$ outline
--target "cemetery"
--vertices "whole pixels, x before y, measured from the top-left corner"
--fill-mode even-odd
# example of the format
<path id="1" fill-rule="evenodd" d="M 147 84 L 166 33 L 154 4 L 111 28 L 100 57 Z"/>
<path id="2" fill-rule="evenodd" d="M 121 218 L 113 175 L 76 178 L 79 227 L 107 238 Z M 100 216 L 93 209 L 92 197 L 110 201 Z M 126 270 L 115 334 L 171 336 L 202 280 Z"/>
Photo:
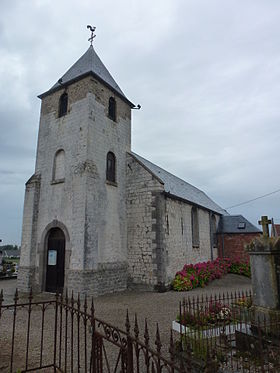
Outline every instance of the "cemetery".
<path id="1" fill-rule="evenodd" d="M 1 372 L 55 371 L 62 372 L 181 372 L 280 372 L 279 326 L 280 328 L 279 277 L 280 240 L 269 236 L 268 221 L 264 224 L 262 237 L 254 240 L 247 248 L 250 258 L 250 263 L 235 262 L 233 266 L 238 274 L 237 268 L 243 268 L 241 272 L 247 276 L 251 273 L 252 291 L 243 288 L 232 291 L 218 291 L 205 292 L 204 286 L 211 288 L 211 281 L 223 281 L 232 265 L 232 261 L 221 259 L 209 263 L 187 266 L 176 274 L 201 287 L 191 291 L 201 291 L 195 296 L 191 293 L 172 291 L 163 294 L 157 293 L 145 293 L 137 314 L 132 314 L 129 310 L 121 309 L 123 317 L 122 327 L 113 324 L 100 318 L 95 309 L 95 303 L 99 301 L 66 293 L 64 294 L 33 296 L 32 291 L 26 296 L 20 297 L 16 290 L 13 300 L 6 301 L 2 290 L 0 297 L 0 342 Z M 171 303 L 171 308 L 158 307 L 158 318 L 152 326 L 145 317 L 145 302 L 156 303 L 146 299 L 158 299 L 158 306 L 162 296 Z M 162 333 L 161 324 L 162 319 L 169 321 L 170 334 L 167 327 Z M 130 299 L 137 295 L 130 293 L 122 298 L 122 304 L 126 296 Z M 109 301 L 111 295 L 104 299 L 107 306 Z M 115 294 L 115 303 L 120 296 Z M 189 284 L 185 290 L 190 291 Z M 162 317 L 166 312 L 167 318 Z"/>
<path id="2" fill-rule="evenodd" d="M 263 225 L 263 235 L 250 243 L 247 248 L 250 258 L 252 277 L 252 286 L 253 292 L 239 292 L 223 294 L 217 294 L 209 297 L 193 298 L 189 297 L 180 302 L 178 317 L 173 323 L 173 329 L 181 334 L 180 347 L 181 355 L 185 357 L 187 353 L 197 359 L 197 365 L 207 367 L 211 361 L 214 366 L 213 371 L 279 372 L 280 368 L 279 345 L 280 310 L 279 303 L 279 274 L 280 240 L 269 236 L 268 226 L 271 222 L 265 217 L 258 223 Z"/>
<path id="3" fill-rule="evenodd" d="M 17 277 L 19 258 L 19 252 L 18 250 L 8 251 L 4 251 L 0 246 L 0 279 L 4 279 L 15 278 Z"/>

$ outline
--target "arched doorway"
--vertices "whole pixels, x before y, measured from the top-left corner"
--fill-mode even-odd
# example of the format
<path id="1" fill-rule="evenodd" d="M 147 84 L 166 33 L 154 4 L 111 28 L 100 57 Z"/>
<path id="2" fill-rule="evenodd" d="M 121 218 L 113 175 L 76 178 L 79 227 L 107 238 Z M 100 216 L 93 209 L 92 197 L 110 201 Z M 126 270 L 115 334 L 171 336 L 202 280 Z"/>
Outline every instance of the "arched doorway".
<path id="1" fill-rule="evenodd" d="M 65 236 L 63 232 L 60 228 L 51 228 L 48 235 L 47 246 L 46 281 L 45 291 L 49 292 L 62 292 L 64 285 L 65 257 Z"/>

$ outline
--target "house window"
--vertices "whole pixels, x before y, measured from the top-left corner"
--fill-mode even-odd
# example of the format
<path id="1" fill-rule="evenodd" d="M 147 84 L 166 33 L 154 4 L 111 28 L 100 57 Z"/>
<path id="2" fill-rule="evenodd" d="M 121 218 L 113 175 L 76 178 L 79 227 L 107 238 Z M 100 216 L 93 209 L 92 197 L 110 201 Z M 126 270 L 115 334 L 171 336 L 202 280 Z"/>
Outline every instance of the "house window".
<path id="1" fill-rule="evenodd" d="M 57 151 L 54 158 L 53 175 L 53 180 L 54 182 L 61 181 L 59 182 L 64 181 L 65 175 L 65 154 L 64 150 L 61 149 Z"/>
<path id="2" fill-rule="evenodd" d="M 66 92 L 64 93 L 60 96 L 59 105 L 59 115 L 57 116 L 61 117 L 67 114 L 68 100 L 68 96 Z"/>
<path id="3" fill-rule="evenodd" d="M 214 214 L 212 214 L 211 217 L 211 233 L 212 247 L 217 247 L 217 233 L 216 218 Z"/>
<path id="4" fill-rule="evenodd" d="M 191 214 L 192 233 L 192 243 L 193 247 L 198 247 L 199 245 L 199 226 L 198 211 L 196 207 L 192 207 Z"/>
<path id="5" fill-rule="evenodd" d="M 116 182 L 116 159 L 114 153 L 110 152 L 108 152 L 107 156 L 106 173 L 106 177 L 107 181 L 114 182 Z"/>
<path id="6" fill-rule="evenodd" d="M 108 117 L 114 121 L 116 121 L 116 102 L 114 98 L 112 97 L 111 96 L 109 100 L 108 113 Z"/>

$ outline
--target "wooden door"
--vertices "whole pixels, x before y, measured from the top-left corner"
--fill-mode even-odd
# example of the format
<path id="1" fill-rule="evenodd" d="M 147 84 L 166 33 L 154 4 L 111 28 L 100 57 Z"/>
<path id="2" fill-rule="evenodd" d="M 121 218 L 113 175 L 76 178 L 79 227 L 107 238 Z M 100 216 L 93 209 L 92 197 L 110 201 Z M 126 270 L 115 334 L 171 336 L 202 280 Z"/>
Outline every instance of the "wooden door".
<path id="1" fill-rule="evenodd" d="M 64 274 L 65 252 L 65 238 L 64 234 L 62 230 L 58 228 L 52 228 L 49 233 L 47 249 L 47 254 L 46 285 L 46 292 L 62 292 L 64 285 Z"/>

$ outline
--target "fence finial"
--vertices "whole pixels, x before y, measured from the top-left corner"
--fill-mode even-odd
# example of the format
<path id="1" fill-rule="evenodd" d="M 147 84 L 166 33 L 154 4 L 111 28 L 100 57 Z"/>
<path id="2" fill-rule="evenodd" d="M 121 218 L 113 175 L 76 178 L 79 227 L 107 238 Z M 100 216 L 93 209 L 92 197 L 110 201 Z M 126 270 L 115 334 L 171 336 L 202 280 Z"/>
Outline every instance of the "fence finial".
<path id="1" fill-rule="evenodd" d="M 94 302 L 93 297 L 91 297 L 91 314 L 94 315 L 95 311 Z"/>
<path id="2" fill-rule="evenodd" d="M 155 344 L 157 348 L 157 352 L 160 353 L 162 345 L 160 338 L 159 327 L 157 322 L 156 335 L 156 337 Z"/>
<path id="3" fill-rule="evenodd" d="M 87 296 L 85 293 L 84 302 L 84 311 L 86 315 L 87 309 Z"/>
<path id="4" fill-rule="evenodd" d="M 129 335 L 130 329 L 130 324 L 128 310 L 127 308 L 126 317 L 126 322 L 125 323 L 126 331 Z"/>
<path id="5" fill-rule="evenodd" d="M 174 330 L 170 329 L 170 337 L 169 350 L 170 358 L 172 362 L 175 360 L 175 353 L 174 344 L 173 335 L 173 331 Z"/>
<path id="6" fill-rule="evenodd" d="M 137 315 L 135 312 L 135 321 L 134 330 L 135 338 L 138 339 L 139 335 L 139 329 L 138 324 Z"/>
<path id="7" fill-rule="evenodd" d="M 147 322 L 147 320 L 145 317 L 145 329 L 144 336 L 145 344 L 148 345 L 149 345 L 149 334 Z"/>
<path id="8" fill-rule="evenodd" d="M 14 298 L 14 301 L 16 304 L 19 298 L 18 294 L 18 290 L 16 287 Z"/>

